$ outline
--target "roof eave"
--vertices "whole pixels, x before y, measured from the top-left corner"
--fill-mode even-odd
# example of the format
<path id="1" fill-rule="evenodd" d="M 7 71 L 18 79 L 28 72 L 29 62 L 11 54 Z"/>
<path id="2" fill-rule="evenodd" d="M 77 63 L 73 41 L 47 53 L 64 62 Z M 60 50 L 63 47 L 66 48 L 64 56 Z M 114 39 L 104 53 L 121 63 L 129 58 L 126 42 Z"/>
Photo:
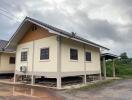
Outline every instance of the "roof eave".
<path id="1" fill-rule="evenodd" d="M 42 25 L 39 23 L 33 20 L 32 21 L 30 17 L 26 17 L 20 25 L 13 36 L 11 37 L 7 45 L 6 46 L 7 49 L 11 43 L 11 42 L 14 38 L 15 36 L 19 31 L 23 24 L 27 21 L 31 22 L 32 23 L 37 25 L 46 29 L 51 33 L 52 33 L 68 38 L 70 38 L 70 39 L 78 41 L 92 46 L 103 49 L 107 50 L 111 50 L 107 48 L 97 44 L 90 41 L 91 42 L 87 42 L 81 39 L 76 38 L 78 37 L 73 37 L 71 38 L 72 35 L 69 34 L 71 33 L 67 34 L 66 34 L 55 31 L 54 30 L 47 27 L 43 25 Z M 68 32 L 67 31 L 67 33 L 68 33 Z"/>
<path id="2" fill-rule="evenodd" d="M 11 52 L 5 51 L 0 51 L 0 53 L 8 53 L 15 54 L 17 52 L 15 51 Z"/>
<path id="3" fill-rule="evenodd" d="M 104 53 L 100 55 L 103 56 L 114 56 L 112 57 L 118 58 L 119 56 L 109 53 Z"/>
<path id="4" fill-rule="evenodd" d="M 13 35 L 8 42 L 5 48 L 9 48 L 8 47 L 13 39 L 14 39 L 15 36 L 18 32 L 21 27 L 24 23 L 25 23 L 27 16 L 19 26 L 15 33 Z"/>

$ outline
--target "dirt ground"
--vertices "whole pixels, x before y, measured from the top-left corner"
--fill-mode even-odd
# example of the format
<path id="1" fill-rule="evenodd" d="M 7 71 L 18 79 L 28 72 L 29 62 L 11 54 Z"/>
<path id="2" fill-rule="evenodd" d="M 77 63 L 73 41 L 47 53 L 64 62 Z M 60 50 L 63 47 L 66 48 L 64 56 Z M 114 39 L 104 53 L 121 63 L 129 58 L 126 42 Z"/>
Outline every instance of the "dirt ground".
<path id="1" fill-rule="evenodd" d="M 63 100 L 63 98 L 61 96 L 57 95 L 55 90 L 51 89 L 43 88 L 30 88 L 22 86 L 12 86 L 0 84 L 0 100 Z"/>
<path id="2" fill-rule="evenodd" d="M 119 80 L 112 83 L 107 86 L 101 87 L 103 88 L 99 88 L 88 90 L 79 90 L 70 92 L 64 91 L 59 93 L 67 99 L 65 100 L 132 100 L 132 79 L 128 79 L 126 80 Z"/>
<path id="3" fill-rule="evenodd" d="M 16 86 L 12 86 L 0 84 L 0 100 L 132 100 L 132 79 L 128 79 L 126 80 L 119 80 L 112 83 L 106 86 L 99 88 L 87 90 L 76 90 L 70 91 L 70 92 L 66 90 L 60 91 L 44 88 L 29 88 L 22 86 L 20 87 Z"/>

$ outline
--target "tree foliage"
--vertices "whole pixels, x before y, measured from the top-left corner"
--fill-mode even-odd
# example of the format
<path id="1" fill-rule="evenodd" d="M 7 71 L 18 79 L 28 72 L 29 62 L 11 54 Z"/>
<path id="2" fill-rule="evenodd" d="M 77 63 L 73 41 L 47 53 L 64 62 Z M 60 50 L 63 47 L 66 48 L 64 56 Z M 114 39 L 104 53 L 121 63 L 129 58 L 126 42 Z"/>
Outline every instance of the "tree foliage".
<path id="1" fill-rule="evenodd" d="M 115 66 L 116 76 L 131 76 L 132 78 L 132 58 L 130 58 L 128 57 L 126 52 L 122 53 L 121 52 L 120 58 L 115 59 Z M 106 65 L 107 67 L 107 76 L 112 76 L 112 61 L 107 61 Z"/>
<path id="2" fill-rule="evenodd" d="M 121 59 L 128 59 L 127 53 L 125 52 L 124 52 L 120 54 Z"/>

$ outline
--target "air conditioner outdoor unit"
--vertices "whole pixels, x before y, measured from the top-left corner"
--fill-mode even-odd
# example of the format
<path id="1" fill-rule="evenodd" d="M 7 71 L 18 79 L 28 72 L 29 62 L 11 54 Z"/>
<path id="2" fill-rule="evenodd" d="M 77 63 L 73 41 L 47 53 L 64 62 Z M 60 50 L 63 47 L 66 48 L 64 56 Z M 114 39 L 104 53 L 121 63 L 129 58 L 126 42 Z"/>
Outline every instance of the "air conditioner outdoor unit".
<path id="1" fill-rule="evenodd" d="M 20 72 L 26 73 L 27 69 L 27 67 L 25 66 L 21 66 L 20 68 Z"/>

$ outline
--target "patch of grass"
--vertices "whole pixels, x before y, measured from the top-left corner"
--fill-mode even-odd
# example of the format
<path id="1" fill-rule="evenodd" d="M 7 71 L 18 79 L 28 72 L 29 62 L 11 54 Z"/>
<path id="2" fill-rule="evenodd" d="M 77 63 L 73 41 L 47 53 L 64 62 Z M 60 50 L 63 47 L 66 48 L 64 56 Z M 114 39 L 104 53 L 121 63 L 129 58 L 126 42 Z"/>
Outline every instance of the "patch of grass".
<path id="1" fill-rule="evenodd" d="M 114 80 L 114 79 L 110 80 L 106 80 L 100 81 L 96 83 L 89 84 L 85 86 L 79 88 L 79 90 L 85 90 L 93 89 L 97 88 L 95 89 L 100 88 L 106 86 L 115 81 Z"/>
<path id="2" fill-rule="evenodd" d="M 124 78 L 132 78 L 132 63 L 125 63 L 125 64 L 120 61 L 115 61 L 115 66 L 116 76 Z M 112 62 L 110 61 L 109 60 L 106 64 L 107 68 L 106 66 L 107 70 L 107 76 L 111 77 L 112 75 Z"/>
<path id="3" fill-rule="evenodd" d="M 117 77 L 121 77 L 123 79 L 132 79 L 132 76 L 128 75 L 121 75 Z"/>
<path id="4" fill-rule="evenodd" d="M 89 84 L 81 87 L 79 88 L 73 88 L 67 91 L 67 93 L 77 94 L 76 93 L 76 92 L 81 91 L 85 91 L 93 89 L 98 89 L 109 85 L 110 84 L 116 80 L 113 79 L 111 80 L 105 80 L 94 83 Z"/>

